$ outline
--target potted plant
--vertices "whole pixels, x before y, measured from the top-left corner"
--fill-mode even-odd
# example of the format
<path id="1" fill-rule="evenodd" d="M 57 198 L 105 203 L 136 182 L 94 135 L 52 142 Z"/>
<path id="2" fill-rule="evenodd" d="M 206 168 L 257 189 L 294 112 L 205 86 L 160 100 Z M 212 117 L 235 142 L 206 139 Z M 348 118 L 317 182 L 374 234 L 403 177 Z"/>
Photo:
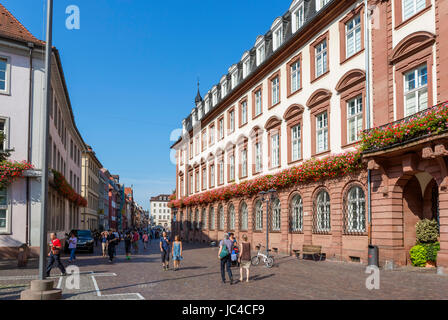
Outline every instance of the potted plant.
<path id="1" fill-rule="evenodd" d="M 437 255 L 440 249 L 440 245 L 438 241 L 439 229 L 437 221 L 425 219 L 420 221 L 416 225 L 416 236 L 417 244 L 410 251 L 410 255 L 411 261 L 414 266 L 423 267 L 436 267 Z"/>

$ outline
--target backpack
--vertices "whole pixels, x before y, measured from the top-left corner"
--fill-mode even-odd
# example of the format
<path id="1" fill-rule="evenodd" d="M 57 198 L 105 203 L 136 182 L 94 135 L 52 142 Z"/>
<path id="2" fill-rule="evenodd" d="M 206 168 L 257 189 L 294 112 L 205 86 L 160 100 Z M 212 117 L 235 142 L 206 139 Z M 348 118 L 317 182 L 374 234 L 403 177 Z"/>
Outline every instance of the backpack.
<path id="1" fill-rule="evenodd" d="M 228 256 L 229 254 L 227 246 L 224 242 L 222 248 L 220 255 L 221 260 L 222 259 Z"/>

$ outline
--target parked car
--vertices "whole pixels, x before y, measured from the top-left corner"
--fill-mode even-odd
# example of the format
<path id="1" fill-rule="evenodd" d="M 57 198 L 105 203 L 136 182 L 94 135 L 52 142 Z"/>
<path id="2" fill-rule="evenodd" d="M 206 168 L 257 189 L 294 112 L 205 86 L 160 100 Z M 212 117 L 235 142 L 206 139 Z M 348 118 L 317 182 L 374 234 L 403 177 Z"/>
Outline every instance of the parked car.
<path id="1" fill-rule="evenodd" d="M 94 253 L 94 239 L 91 231 L 89 230 L 72 230 L 76 235 L 78 239 L 76 252 L 82 251 L 86 251 L 90 253 Z M 65 253 L 69 253 L 68 243 L 69 235 L 67 234 L 66 236 L 65 247 L 64 249 Z"/>

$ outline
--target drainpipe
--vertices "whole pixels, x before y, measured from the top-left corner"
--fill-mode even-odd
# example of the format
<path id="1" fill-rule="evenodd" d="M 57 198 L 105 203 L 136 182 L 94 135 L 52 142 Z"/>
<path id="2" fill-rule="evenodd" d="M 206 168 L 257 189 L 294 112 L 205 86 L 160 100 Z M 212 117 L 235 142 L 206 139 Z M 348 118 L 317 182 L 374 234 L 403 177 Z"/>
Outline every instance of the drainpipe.
<path id="1" fill-rule="evenodd" d="M 29 90 L 28 123 L 28 137 L 27 146 L 28 144 L 27 153 L 27 162 L 31 164 L 32 158 L 32 115 L 33 107 L 32 109 L 33 96 L 33 57 L 34 43 L 28 43 L 29 51 L 29 65 L 30 69 L 29 74 Z M 30 179 L 28 176 L 26 179 L 26 243 L 29 247 L 31 244 L 30 237 L 31 239 L 30 230 L 30 224 L 31 216 L 30 218 L 31 210 L 30 187 Z"/>
<path id="2" fill-rule="evenodd" d="M 365 35 L 365 43 L 364 47 L 365 47 L 366 83 L 366 118 L 367 122 L 366 127 L 367 130 L 371 128 L 371 119 L 370 92 L 370 57 L 369 24 L 369 17 L 368 0 L 364 0 L 364 17 L 365 23 L 364 27 Z M 369 231 L 368 235 L 369 241 L 369 245 L 372 245 L 372 225 L 371 202 L 371 171 L 372 170 L 368 169 L 367 183 L 368 193 L 368 219 Z"/>

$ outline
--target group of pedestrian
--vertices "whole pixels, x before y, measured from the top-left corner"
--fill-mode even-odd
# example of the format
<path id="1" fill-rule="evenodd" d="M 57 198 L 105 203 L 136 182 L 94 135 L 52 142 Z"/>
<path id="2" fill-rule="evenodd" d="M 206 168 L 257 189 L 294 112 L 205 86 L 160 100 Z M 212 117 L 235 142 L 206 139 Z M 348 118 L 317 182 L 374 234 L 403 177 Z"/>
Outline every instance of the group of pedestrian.
<path id="1" fill-rule="evenodd" d="M 223 240 L 221 240 L 219 244 L 219 248 L 218 257 L 220 261 L 222 283 L 226 284 L 226 278 L 225 274 L 227 270 L 227 272 L 231 286 L 233 283 L 233 276 L 231 268 L 232 259 L 236 260 L 240 267 L 240 282 L 243 282 L 243 270 L 246 270 L 246 282 L 249 282 L 249 272 L 251 264 L 251 246 L 248 240 L 247 234 L 242 236 L 242 242 L 240 248 L 237 244 L 236 238 L 233 233 L 226 233 Z M 239 252 L 238 256 L 235 252 Z"/>
<path id="2" fill-rule="evenodd" d="M 169 271 L 169 266 L 170 254 L 173 261 L 173 270 L 177 272 L 180 268 L 180 263 L 183 259 L 182 253 L 183 251 L 182 241 L 178 235 L 175 236 L 172 245 L 167 232 L 163 231 L 160 240 L 159 245 L 161 253 L 162 267 L 164 271 Z"/>

